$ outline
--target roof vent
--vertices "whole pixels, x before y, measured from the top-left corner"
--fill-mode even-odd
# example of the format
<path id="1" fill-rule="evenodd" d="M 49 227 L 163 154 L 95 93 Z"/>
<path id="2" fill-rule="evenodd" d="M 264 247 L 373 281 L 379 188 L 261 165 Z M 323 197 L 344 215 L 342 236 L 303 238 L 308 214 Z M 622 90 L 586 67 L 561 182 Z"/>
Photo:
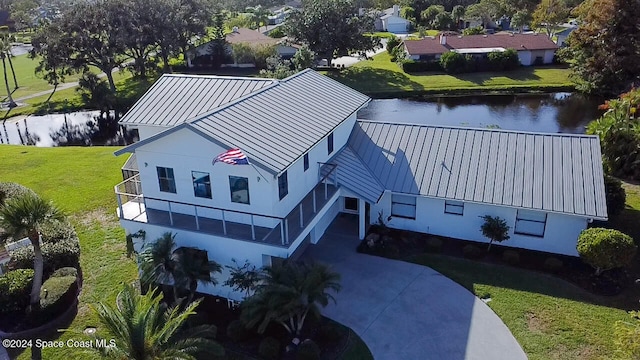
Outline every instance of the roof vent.
<path id="1" fill-rule="evenodd" d="M 521 47 L 524 48 L 525 48 L 525 45 L 521 44 Z"/>
<path id="2" fill-rule="evenodd" d="M 459 35 L 458 38 L 461 39 L 462 37 L 462 35 Z"/>
<path id="3" fill-rule="evenodd" d="M 236 26 L 235 25 L 232 29 L 232 30 L 234 33 L 238 33 L 239 32 L 239 28 Z"/>

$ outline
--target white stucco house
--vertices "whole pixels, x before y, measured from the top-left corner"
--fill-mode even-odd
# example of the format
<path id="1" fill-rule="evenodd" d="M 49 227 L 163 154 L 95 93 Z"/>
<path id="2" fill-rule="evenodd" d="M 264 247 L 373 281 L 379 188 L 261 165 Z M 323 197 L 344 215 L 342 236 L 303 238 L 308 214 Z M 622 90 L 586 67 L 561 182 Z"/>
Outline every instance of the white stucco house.
<path id="1" fill-rule="evenodd" d="M 400 9 L 399 5 L 393 5 L 392 7 L 377 13 L 377 16 L 374 21 L 374 27 L 376 31 L 387 31 L 393 33 L 403 34 L 407 33 L 411 26 L 410 21 L 400 16 Z"/>
<path id="2" fill-rule="evenodd" d="M 357 120 L 357 112 L 370 102 L 370 98 L 310 69 L 283 80 L 215 76 L 163 75 L 121 120 L 122 125 L 139 130 L 140 141 L 116 151 L 116 155 L 132 153 L 122 171 L 128 178 L 115 187 L 120 223 L 129 235 L 144 229 L 147 243 L 167 232 L 175 232 L 177 245 L 200 248 L 203 255 L 224 265 L 235 259 L 261 266 L 298 256 L 309 243 L 316 243 L 339 212 L 357 214 L 359 236 L 364 239 L 368 225 L 376 222 L 380 213 L 392 227 L 486 243 L 480 232 L 481 215 L 501 216 L 511 225 L 512 239 L 503 245 L 576 256 L 576 238 L 592 219 L 607 219 L 599 141 L 596 136 L 530 133 L 487 129 L 460 128 L 401 123 L 401 117 L 385 123 Z M 253 165 L 212 164 L 212 160 L 221 153 L 238 147 Z M 242 295 L 220 285 L 214 288 L 199 287 L 199 291 L 239 300 Z M 135 247 L 140 250 L 142 239 L 135 239 Z"/>

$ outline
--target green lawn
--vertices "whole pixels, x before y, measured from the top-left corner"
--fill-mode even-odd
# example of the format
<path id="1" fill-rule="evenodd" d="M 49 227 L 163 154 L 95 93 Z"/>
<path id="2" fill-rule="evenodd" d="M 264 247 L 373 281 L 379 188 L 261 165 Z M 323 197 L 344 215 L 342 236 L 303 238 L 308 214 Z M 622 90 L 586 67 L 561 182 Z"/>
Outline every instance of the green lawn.
<path id="1" fill-rule="evenodd" d="M 81 253 L 81 264 L 84 277 L 84 282 L 77 315 L 69 327 L 72 331 L 60 335 L 60 339 L 64 341 L 71 338 L 79 338 L 78 332 L 89 326 L 97 326 L 97 318 L 91 307 L 99 302 L 113 302 L 123 284 L 132 282 L 137 276 L 135 261 L 126 257 L 125 237 L 123 229 L 119 225 L 115 210 L 117 206 L 113 188 L 121 179 L 121 167 L 127 156 L 114 157 L 113 152 L 117 147 L 73 147 L 41 148 L 21 146 L 2 145 L 0 151 L 0 181 L 10 181 L 19 183 L 29 187 L 45 198 L 50 199 L 69 215 L 80 239 Z M 84 352 L 80 349 L 63 348 L 43 350 L 43 358 L 56 360 L 81 359 L 96 359 L 95 354 Z M 372 359 L 365 344 L 355 335 L 349 339 L 349 345 L 343 357 L 345 359 Z M 28 350 L 20 355 L 19 359 L 27 359 L 31 356 Z"/>
<path id="2" fill-rule="evenodd" d="M 396 63 L 391 62 L 387 52 L 375 56 L 370 60 L 360 62 L 351 67 L 340 72 L 332 72 L 327 75 L 355 89 L 375 97 L 386 97 L 407 96 L 425 94 L 439 94 L 473 92 L 514 91 L 543 91 L 563 89 L 571 89 L 574 85 L 569 79 L 569 69 L 557 67 L 524 67 L 514 71 L 500 72 L 473 73 L 456 75 L 449 75 L 441 73 L 431 73 L 405 74 Z"/>

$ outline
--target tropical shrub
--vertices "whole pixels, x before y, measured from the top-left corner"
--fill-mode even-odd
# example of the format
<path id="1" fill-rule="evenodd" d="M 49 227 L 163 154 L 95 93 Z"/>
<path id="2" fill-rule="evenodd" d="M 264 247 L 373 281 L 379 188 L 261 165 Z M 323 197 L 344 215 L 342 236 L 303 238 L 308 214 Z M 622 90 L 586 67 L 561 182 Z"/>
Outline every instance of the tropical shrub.
<path id="1" fill-rule="evenodd" d="M 520 256 L 518 252 L 514 250 L 505 250 L 502 255 L 502 259 L 505 263 L 516 266 L 515 265 L 519 264 L 520 260 Z"/>
<path id="2" fill-rule="evenodd" d="M 306 339 L 299 345 L 296 357 L 297 360 L 319 360 L 321 351 L 317 344 L 312 340 Z"/>
<path id="3" fill-rule="evenodd" d="M 223 284 L 230 287 L 235 291 L 240 291 L 244 293 L 246 297 L 251 296 L 255 291 L 259 283 L 261 274 L 260 270 L 246 260 L 243 265 L 238 264 L 236 260 L 232 259 L 234 266 L 227 265 L 226 268 L 229 269 L 230 275 L 228 279 Z"/>
<path id="4" fill-rule="evenodd" d="M 631 237 L 617 230 L 601 228 L 591 228 L 582 231 L 578 238 L 577 249 L 580 256 L 583 261 L 596 269 L 596 275 L 600 275 L 604 271 L 628 265 L 635 255 L 638 248 Z"/>
<path id="5" fill-rule="evenodd" d="M 626 202 L 626 193 L 621 181 L 609 175 L 605 175 L 604 179 L 606 195 L 606 201 L 609 218 L 610 217 L 617 215 L 624 210 Z"/>
<path id="6" fill-rule="evenodd" d="M 628 321 L 617 321 L 614 328 L 616 351 L 617 358 L 622 359 L 640 359 L 640 312 L 636 311 L 629 312 L 632 319 Z"/>
<path id="7" fill-rule="evenodd" d="M 63 276 L 61 277 L 51 277 L 43 283 L 40 295 L 40 314 L 42 319 L 50 319 L 61 314 L 72 304 L 76 297 L 78 288 L 77 278 L 74 276 Z"/>
<path id="8" fill-rule="evenodd" d="M 276 27 L 268 33 L 268 36 L 272 38 L 282 38 L 286 35 L 282 28 L 283 27 Z"/>
<path id="9" fill-rule="evenodd" d="M 10 271 L 0 277 L 0 313 L 5 313 L 18 311 L 22 311 L 29 305 L 30 299 L 30 294 L 33 280 L 34 272 L 32 269 L 19 269 L 17 270 Z"/>
<path id="10" fill-rule="evenodd" d="M 258 351 L 260 356 L 265 359 L 271 360 L 275 360 L 280 358 L 280 342 L 273 337 L 266 337 L 260 342 Z"/>
<path id="11" fill-rule="evenodd" d="M 27 193 L 36 194 L 32 190 L 19 184 L 10 182 L 0 182 L 0 204 L 2 204 L 5 200 L 22 195 Z"/>
<path id="12" fill-rule="evenodd" d="M 494 51 L 489 53 L 487 56 L 489 70 L 496 71 L 505 71 L 514 70 L 518 68 L 520 64 L 516 49 L 508 49 L 503 52 Z"/>
<path id="13" fill-rule="evenodd" d="M 45 278 L 50 274 L 57 269 L 65 267 L 79 267 L 80 246 L 76 241 L 65 239 L 54 243 L 43 241 L 42 248 L 44 267 L 43 273 Z M 32 246 L 26 246 L 10 252 L 11 258 L 9 265 L 9 269 L 26 269 L 33 268 L 34 254 Z"/>
<path id="14" fill-rule="evenodd" d="M 78 271 L 76 268 L 72 267 L 65 267 L 58 269 L 53 272 L 50 277 L 62 277 L 69 276 L 76 277 L 76 279 L 78 275 Z"/>
<path id="15" fill-rule="evenodd" d="M 464 29 L 462 33 L 466 36 L 472 35 L 476 35 L 485 34 L 485 31 L 483 27 L 482 26 L 478 26 L 476 27 L 472 27 Z"/>
<path id="16" fill-rule="evenodd" d="M 489 251 L 493 242 L 500 242 L 508 240 L 510 237 L 508 233 L 510 228 L 507 224 L 505 220 L 499 217 L 493 217 L 488 215 L 480 216 L 484 221 L 481 227 L 482 234 L 490 240 L 487 251 Z"/>
<path id="17" fill-rule="evenodd" d="M 229 338 L 235 342 L 241 342 L 248 339 L 251 335 L 250 330 L 246 328 L 245 324 L 241 321 L 236 319 L 230 322 L 226 329 L 226 333 Z"/>
<path id="18" fill-rule="evenodd" d="M 458 73 L 463 72 L 467 63 L 465 56 L 456 52 L 451 51 L 447 51 L 441 55 L 439 63 L 443 70 L 448 73 L 454 74 Z"/>

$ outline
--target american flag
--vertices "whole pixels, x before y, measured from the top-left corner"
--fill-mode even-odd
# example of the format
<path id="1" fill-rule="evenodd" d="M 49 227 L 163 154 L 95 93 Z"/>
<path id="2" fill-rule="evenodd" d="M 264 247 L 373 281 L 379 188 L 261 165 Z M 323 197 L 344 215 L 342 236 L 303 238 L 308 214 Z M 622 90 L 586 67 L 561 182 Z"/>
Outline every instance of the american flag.
<path id="1" fill-rule="evenodd" d="M 234 148 L 224 152 L 220 154 L 215 158 L 213 159 L 212 164 L 213 166 L 217 162 L 222 162 L 233 165 L 248 165 L 250 164 L 245 154 L 238 148 Z"/>

